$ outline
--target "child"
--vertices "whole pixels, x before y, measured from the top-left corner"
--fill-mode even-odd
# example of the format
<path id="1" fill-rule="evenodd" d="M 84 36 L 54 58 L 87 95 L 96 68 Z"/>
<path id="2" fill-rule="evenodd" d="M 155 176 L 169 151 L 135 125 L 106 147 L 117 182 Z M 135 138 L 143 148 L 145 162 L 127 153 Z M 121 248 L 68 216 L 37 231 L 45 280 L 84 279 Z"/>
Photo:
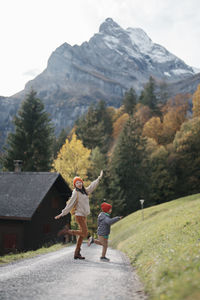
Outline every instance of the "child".
<path id="1" fill-rule="evenodd" d="M 101 171 L 100 176 L 94 181 L 86 188 L 84 187 L 83 180 L 79 177 L 75 177 L 73 181 L 74 189 L 71 197 L 67 203 L 66 207 L 62 210 L 61 214 L 57 215 L 54 219 L 58 219 L 66 215 L 71 211 L 74 206 L 75 210 L 75 218 L 76 222 L 79 226 L 80 230 L 61 230 L 60 234 L 59 235 L 63 234 L 78 235 L 78 237 L 75 251 L 74 255 L 74 259 L 86 259 L 80 253 L 82 243 L 84 238 L 88 236 L 87 219 L 87 217 L 90 213 L 89 196 L 99 184 L 99 182 L 103 175 L 103 171 Z"/>
<path id="2" fill-rule="evenodd" d="M 102 256 L 99 258 L 103 261 L 104 261 L 108 262 L 109 260 L 106 256 L 106 254 L 108 246 L 108 241 L 110 230 L 111 225 L 120 220 L 123 217 L 118 217 L 110 218 L 110 215 L 112 211 L 112 205 L 109 204 L 105 202 L 101 204 L 101 206 L 102 212 L 99 214 L 98 219 L 98 230 L 97 228 L 98 239 L 94 239 L 93 237 L 90 237 L 88 241 L 88 246 L 89 246 L 93 243 L 104 246 L 103 247 L 102 250 Z"/>

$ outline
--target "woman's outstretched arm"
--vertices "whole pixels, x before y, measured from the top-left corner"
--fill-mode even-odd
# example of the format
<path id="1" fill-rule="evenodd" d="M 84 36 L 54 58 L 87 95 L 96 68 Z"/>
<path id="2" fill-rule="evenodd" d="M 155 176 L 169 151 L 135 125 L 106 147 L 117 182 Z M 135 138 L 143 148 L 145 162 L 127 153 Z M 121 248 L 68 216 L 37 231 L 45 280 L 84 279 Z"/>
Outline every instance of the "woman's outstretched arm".
<path id="1" fill-rule="evenodd" d="M 103 175 L 103 171 L 102 169 L 98 178 L 92 182 L 91 183 L 86 189 L 87 193 L 89 194 L 93 192 L 99 183 L 99 182 Z"/>
<path id="2" fill-rule="evenodd" d="M 66 215 L 71 211 L 74 206 L 77 199 L 77 191 L 74 189 L 72 193 L 72 195 L 68 201 L 67 202 L 66 206 L 59 215 L 55 216 L 55 219 L 58 219 L 64 216 L 65 215 Z"/>

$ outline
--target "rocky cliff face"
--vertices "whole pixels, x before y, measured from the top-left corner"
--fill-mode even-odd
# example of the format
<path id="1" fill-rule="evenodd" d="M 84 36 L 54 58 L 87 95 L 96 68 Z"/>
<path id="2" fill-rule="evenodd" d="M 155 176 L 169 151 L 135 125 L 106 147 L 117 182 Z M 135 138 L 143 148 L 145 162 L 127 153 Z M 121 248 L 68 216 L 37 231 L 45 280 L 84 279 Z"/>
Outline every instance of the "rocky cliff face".
<path id="1" fill-rule="evenodd" d="M 101 25 L 98 33 L 93 36 L 88 42 L 84 42 L 81 46 L 72 46 L 66 43 L 57 48 L 52 54 L 49 59 L 47 67 L 42 73 L 33 80 L 26 84 L 25 89 L 12 97 L 0 100 L 0 109 L 1 113 L 0 126 L 0 130 L 3 130 L 3 137 L 12 127 L 10 121 L 12 119 L 25 95 L 32 88 L 38 92 L 38 97 L 44 101 L 46 109 L 49 112 L 58 132 L 67 126 L 72 126 L 75 120 L 88 109 L 89 105 L 99 100 L 105 100 L 108 105 L 112 105 L 118 107 L 121 103 L 124 92 L 132 87 L 139 93 L 150 76 L 167 82 L 172 83 L 194 77 L 195 73 L 191 67 L 187 65 L 180 59 L 172 54 L 160 45 L 153 43 L 144 31 L 139 28 L 129 28 L 125 30 L 108 17 Z"/>
<path id="2" fill-rule="evenodd" d="M 181 80 L 176 81 L 171 83 L 167 86 L 167 93 L 169 97 L 179 94 L 186 94 L 188 93 L 192 95 L 197 89 L 197 88 L 200 83 L 200 73 L 198 73 L 188 78 Z"/>
<path id="3" fill-rule="evenodd" d="M 100 27 L 99 33 L 95 34 L 88 42 L 84 42 L 81 46 L 71 46 L 66 43 L 62 45 L 53 52 L 49 59 L 47 69 L 40 75 L 26 85 L 26 90 L 33 86 L 42 95 L 43 99 L 48 99 L 56 92 L 61 90 L 69 97 L 88 97 L 97 98 L 100 96 L 104 98 L 108 101 L 116 101 L 121 98 L 125 90 L 133 86 L 137 92 L 140 92 L 144 83 L 148 80 L 150 75 L 171 82 L 185 78 L 194 74 L 193 69 L 185 64 L 184 62 L 169 52 L 163 47 L 157 44 L 154 44 L 144 31 L 138 28 L 133 28 L 123 29 L 111 19 L 107 19 Z"/>

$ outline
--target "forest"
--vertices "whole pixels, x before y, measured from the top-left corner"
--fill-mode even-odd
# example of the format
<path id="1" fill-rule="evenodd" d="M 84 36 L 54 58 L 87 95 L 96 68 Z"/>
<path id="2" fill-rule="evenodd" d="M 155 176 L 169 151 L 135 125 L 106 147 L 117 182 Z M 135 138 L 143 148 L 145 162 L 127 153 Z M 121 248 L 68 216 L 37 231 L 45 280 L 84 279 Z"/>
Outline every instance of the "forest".
<path id="1" fill-rule="evenodd" d="M 180 94 L 168 99 L 166 95 L 157 93 L 154 80 L 151 76 L 139 97 L 132 88 L 125 93 L 121 106 L 117 108 L 106 106 L 105 102 L 101 100 L 97 103 L 90 106 L 86 114 L 80 117 L 75 123 L 73 128 L 64 128 L 57 138 L 54 134 L 54 128 L 49 115 L 45 111 L 44 105 L 37 97 L 37 93 L 32 90 L 26 97 L 13 121 L 15 126 L 15 131 L 9 134 L 6 145 L 1 154 L 2 171 L 13 171 L 13 159 L 23 159 L 23 171 L 55 171 L 60 173 L 72 189 L 72 179 L 77 175 L 83 178 L 85 186 L 98 177 L 100 170 L 104 169 L 104 175 L 99 186 L 90 198 L 91 206 L 91 214 L 89 218 L 89 230 L 95 233 L 97 216 L 100 211 L 100 204 L 105 200 L 113 205 L 113 214 L 125 216 L 141 208 L 140 200 L 144 198 L 144 207 L 148 207 L 162 203 L 184 196 L 199 193 L 200 171 L 199 165 L 200 159 L 200 84 L 193 95 L 187 94 Z"/>

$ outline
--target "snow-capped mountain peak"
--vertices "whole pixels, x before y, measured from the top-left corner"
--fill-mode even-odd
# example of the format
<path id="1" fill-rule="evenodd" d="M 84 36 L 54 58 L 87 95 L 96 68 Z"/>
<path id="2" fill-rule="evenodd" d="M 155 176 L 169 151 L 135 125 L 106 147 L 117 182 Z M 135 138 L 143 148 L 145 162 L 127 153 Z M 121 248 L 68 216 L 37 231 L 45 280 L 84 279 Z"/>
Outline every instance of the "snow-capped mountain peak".
<path id="1" fill-rule="evenodd" d="M 177 75 L 186 76 L 194 74 L 194 69 L 186 65 L 183 61 L 168 51 L 167 49 L 160 45 L 153 42 L 143 29 L 139 28 L 127 28 L 126 30 L 121 27 L 115 22 L 111 18 L 107 18 L 101 25 L 99 30 L 99 34 L 98 38 L 103 40 L 104 44 L 110 49 L 121 55 L 125 54 L 133 58 L 141 61 L 146 64 L 146 65 L 153 74 L 153 70 L 155 67 L 155 65 L 167 64 L 171 66 L 171 69 L 167 71 L 163 69 L 162 75 L 160 71 L 158 77 L 166 78 L 168 79 Z"/>
<path id="2" fill-rule="evenodd" d="M 100 33 L 108 35 L 116 35 L 122 31 L 123 29 L 115 22 L 114 22 L 112 18 L 108 18 L 105 20 L 106 21 L 102 23 L 99 28 L 99 33 Z"/>

